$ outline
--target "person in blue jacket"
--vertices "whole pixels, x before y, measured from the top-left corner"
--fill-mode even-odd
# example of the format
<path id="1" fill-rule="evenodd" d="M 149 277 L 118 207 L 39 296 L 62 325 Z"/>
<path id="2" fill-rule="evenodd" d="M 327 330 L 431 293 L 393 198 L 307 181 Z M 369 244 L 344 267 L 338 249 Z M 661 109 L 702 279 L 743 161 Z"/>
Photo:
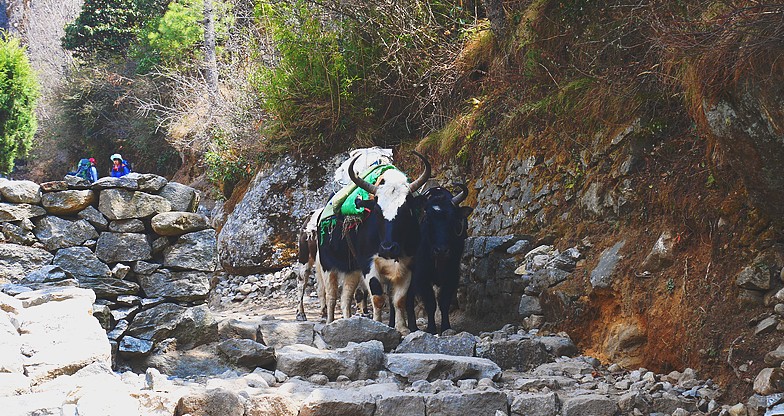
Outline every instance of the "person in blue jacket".
<path id="1" fill-rule="evenodd" d="M 121 177 L 127 175 L 131 171 L 126 161 L 123 160 L 121 154 L 113 154 L 110 158 L 112 159 L 113 165 L 110 172 L 110 177 Z"/>

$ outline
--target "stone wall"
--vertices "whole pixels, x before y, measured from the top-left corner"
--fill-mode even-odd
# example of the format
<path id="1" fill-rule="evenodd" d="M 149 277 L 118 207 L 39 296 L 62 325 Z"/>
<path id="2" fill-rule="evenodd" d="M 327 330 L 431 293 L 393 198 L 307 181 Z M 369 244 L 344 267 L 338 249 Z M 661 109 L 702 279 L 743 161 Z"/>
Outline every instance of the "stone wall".
<path id="1" fill-rule="evenodd" d="M 156 342 L 171 337 L 191 345 L 209 342 L 214 331 L 206 331 L 203 337 L 186 329 L 205 327 L 218 328 L 204 305 L 218 268 L 215 230 L 209 227 L 209 218 L 196 212 L 200 195 L 194 189 L 153 174 L 133 173 L 121 178 L 103 178 L 92 184 L 70 175 L 63 180 L 38 184 L 28 181 L 0 180 L 0 284 L 4 293 L 14 294 L 55 286 L 76 286 L 93 290 L 97 298 L 92 311 L 106 331 L 115 350 L 131 359 L 151 351 Z"/>

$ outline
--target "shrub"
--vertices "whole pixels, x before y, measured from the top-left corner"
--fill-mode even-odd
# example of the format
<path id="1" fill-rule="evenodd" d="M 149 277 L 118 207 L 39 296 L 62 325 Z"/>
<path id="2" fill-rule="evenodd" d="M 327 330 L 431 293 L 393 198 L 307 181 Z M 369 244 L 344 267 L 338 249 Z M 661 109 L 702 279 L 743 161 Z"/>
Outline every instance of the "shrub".
<path id="1" fill-rule="evenodd" d="M 16 38 L 7 37 L 0 32 L 0 172 L 8 172 L 12 170 L 16 157 L 24 155 L 28 152 L 37 128 L 37 120 L 34 112 L 39 94 L 39 87 L 24 49 Z"/>

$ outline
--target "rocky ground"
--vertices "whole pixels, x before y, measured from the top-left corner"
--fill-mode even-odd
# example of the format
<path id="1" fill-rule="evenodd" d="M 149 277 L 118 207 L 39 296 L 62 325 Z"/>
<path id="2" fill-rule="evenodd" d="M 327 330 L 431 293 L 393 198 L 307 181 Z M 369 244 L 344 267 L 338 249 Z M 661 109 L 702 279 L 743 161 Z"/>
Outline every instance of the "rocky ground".
<path id="1" fill-rule="evenodd" d="M 15 415 L 317 415 L 468 415 L 642 415 L 759 414 L 769 403 L 760 403 L 756 410 L 742 404 L 731 406 L 718 402 L 722 389 L 706 377 L 689 369 L 658 375 L 643 368 L 625 369 L 617 365 L 603 365 L 593 358 L 581 356 L 567 334 L 545 334 L 522 330 L 511 324 L 498 331 L 476 334 L 463 333 L 438 337 L 418 331 L 403 338 L 389 327 L 360 316 L 329 323 L 295 321 L 296 275 L 285 270 L 275 274 L 220 278 L 209 301 L 217 322 L 218 340 L 189 350 L 160 346 L 146 362 L 157 368 L 134 368 L 127 362 L 112 370 L 112 350 L 97 320 L 88 315 L 95 298 L 92 291 L 78 288 L 54 288 L 22 293 L 14 297 L 0 294 L 4 339 L 2 345 L 20 346 L 21 355 L 4 348 L 0 381 L 0 406 Z M 317 301 L 311 296 L 306 303 L 312 320 L 318 315 Z M 79 318 L 78 334 L 71 325 L 61 325 Z"/>

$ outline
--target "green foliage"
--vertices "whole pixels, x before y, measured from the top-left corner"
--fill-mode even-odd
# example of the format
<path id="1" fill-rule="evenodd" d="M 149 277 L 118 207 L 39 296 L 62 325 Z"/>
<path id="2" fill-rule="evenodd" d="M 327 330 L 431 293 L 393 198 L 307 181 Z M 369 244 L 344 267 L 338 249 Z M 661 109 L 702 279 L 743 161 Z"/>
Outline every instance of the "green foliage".
<path id="1" fill-rule="evenodd" d="M 37 128 L 37 120 L 34 112 L 39 94 L 39 88 L 35 75 L 32 70 L 24 49 L 16 38 L 9 37 L 4 33 L 0 32 L 0 172 L 10 172 L 13 168 L 15 159 L 26 154 L 31 146 L 32 140 Z"/>
<path id="2" fill-rule="evenodd" d="M 207 175 L 209 180 L 215 185 L 223 190 L 224 196 L 228 197 L 231 193 L 236 183 L 249 178 L 252 172 L 253 161 L 248 159 L 246 155 L 236 151 L 231 145 L 231 143 L 221 132 L 217 132 L 214 136 L 213 141 L 214 148 L 204 154 L 204 161 L 207 166 Z"/>
<path id="3" fill-rule="evenodd" d="M 129 45 L 136 40 L 139 30 L 146 22 L 160 15 L 166 7 L 168 0 L 86 0 L 83 5 L 80 14 L 75 21 L 65 27 L 65 34 L 62 40 L 63 48 L 73 51 L 79 57 L 86 59 L 102 55 L 107 53 L 111 56 L 121 56 L 126 53 Z"/>
<path id="4" fill-rule="evenodd" d="M 150 21 L 145 27 L 141 29 L 136 43 L 132 48 L 131 56 L 139 62 L 137 72 L 142 73 L 147 73 L 156 65 L 162 65 L 169 68 L 192 68 L 194 64 L 202 59 L 202 51 L 198 46 L 203 42 L 204 36 L 204 5 L 202 0 L 173 0 L 161 17 Z M 225 38 L 234 20 L 231 13 L 231 3 L 214 1 L 213 6 L 216 23 L 215 27 L 217 39 Z"/>

